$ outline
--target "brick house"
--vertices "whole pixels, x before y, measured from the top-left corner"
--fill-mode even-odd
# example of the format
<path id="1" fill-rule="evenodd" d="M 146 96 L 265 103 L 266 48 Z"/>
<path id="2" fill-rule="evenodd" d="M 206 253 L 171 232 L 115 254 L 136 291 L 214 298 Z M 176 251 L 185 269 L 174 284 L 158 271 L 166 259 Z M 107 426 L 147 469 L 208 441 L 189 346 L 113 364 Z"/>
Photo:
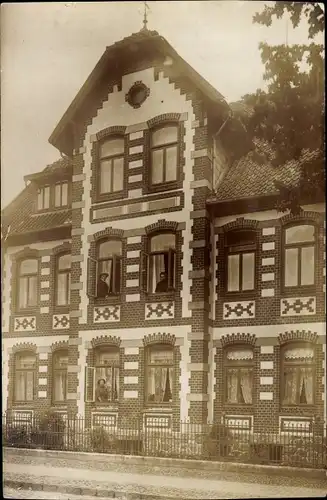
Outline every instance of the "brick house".
<path id="1" fill-rule="evenodd" d="M 280 432 L 300 421 L 309 431 L 313 415 L 326 419 L 325 320 L 325 200 L 306 201 L 300 216 L 283 215 L 274 210 L 276 195 L 273 180 L 297 181 L 293 164 L 274 170 L 267 158 L 250 149 L 245 130 L 223 97 L 184 61 L 157 32 L 144 29 L 108 47 L 48 140 L 63 156 L 39 173 L 26 176 L 26 189 L 3 211 L 2 298 L 2 410 L 26 415 L 51 408 L 66 415 L 82 414 L 92 426 L 105 417 L 118 428 L 140 418 L 145 426 L 178 427 L 180 421 L 203 423 L 223 420 L 232 427 L 237 424 L 248 430 Z"/>

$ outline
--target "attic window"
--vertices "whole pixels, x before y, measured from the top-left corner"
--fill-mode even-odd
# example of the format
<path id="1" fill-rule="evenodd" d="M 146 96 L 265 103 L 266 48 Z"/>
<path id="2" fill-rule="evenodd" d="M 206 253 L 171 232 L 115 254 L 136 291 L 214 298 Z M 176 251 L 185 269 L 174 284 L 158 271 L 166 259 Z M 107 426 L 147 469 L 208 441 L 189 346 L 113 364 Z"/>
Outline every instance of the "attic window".
<path id="1" fill-rule="evenodd" d="M 50 186 L 47 186 L 40 188 L 38 192 L 38 198 L 37 202 L 38 210 L 40 210 L 49 209 L 50 203 Z"/>
<path id="2" fill-rule="evenodd" d="M 128 93 L 126 94 L 125 99 L 130 105 L 131 106 L 136 109 L 140 107 L 144 102 L 146 100 L 150 93 L 150 89 L 144 84 L 140 81 L 136 81 L 130 89 Z"/>

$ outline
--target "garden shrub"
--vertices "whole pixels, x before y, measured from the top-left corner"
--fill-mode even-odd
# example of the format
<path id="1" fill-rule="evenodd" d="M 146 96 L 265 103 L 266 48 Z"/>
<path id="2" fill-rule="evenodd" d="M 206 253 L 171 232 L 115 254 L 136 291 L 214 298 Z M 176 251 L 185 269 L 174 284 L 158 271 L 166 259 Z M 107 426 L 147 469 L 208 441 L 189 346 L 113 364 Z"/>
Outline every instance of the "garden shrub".
<path id="1" fill-rule="evenodd" d="M 95 427 L 89 431 L 89 441 L 92 451 L 96 452 L 109 453 L 116 453 L 118 445 L 116 438 L 107 432 L 104 428 L 99 426 L 100 427 Z"/>
<path id="2" fill-rule="evenodd" d="M 233 436 L 231 432 L 225 425 L 221 424 L 213 424 L 210 429 L 209 433 L 204 443 L 204 447 L 205 453 L 209 458 L 214 459 L 221 458 L 225 458 L 229 456 L 232 448 Z"/>
<path id="3" fill-rule="evenodd" d="M 24 448 L 29 447 L 30 443 L 30 436 L 29 431 L 26 425 L 14 425 L 10 424 L 6 426 L 4 437 L 4 446 L 20 448 Z"/>
<path id="4" fill-rule="evenodd" d="M 31 433 L 31 440 L 32 444 L 36 447 L 40 447 L 44 449 L 64 449 L 64 443 L 65 423 L 62 416 L 58 412 L 48 411 L 38 417 L 36 425 L 32 428 Z"/>

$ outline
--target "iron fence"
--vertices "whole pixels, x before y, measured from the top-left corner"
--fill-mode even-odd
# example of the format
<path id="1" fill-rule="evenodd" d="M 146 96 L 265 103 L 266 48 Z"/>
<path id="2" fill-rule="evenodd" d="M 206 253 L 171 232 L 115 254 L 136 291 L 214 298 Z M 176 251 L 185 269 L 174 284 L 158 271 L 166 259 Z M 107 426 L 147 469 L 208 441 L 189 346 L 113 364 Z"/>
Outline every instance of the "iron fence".
<path id="1" fill-rule="evenodd" d="M 32 416 L 28 419 L 22 419 L 17 416 L 7 415 L 3 415 L 3 446 L 21 448 L 38 448 L 52 450 L 117 454 L 204 460 L 226 461 L 257 464 L 270 464 L 284 466 L 319 468 L 326 468 L 326 426 L 312 427 L 309 431 L 300 426 L 278 433 L 250 431 L 236 425 L 233 429 L 223 424 L 209 424 L 205 425 L 181 423 L 175 428 L 155 428 L 151 429 L 144 427 L 143 421 L 128 421 L 121 427 L 112 424 L 112 420 L 103 418 L 101 425 L 91 425 L 89 421 L 79 417 L 65 419 L 57 414 L 42 416 Z"/>

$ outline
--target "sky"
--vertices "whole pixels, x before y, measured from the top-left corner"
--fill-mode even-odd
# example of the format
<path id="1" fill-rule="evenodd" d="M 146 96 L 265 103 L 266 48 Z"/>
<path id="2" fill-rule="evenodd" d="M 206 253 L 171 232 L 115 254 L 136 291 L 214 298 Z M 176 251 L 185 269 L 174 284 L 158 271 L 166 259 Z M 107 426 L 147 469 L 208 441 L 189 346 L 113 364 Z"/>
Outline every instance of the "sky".
<path id="1" fill-rule="evenodd" d="M 1 6 L 1 206 L 6 206 L 24 187 L 23 176 L 43 170 L 48 164 L 60 158 L 60 152 L 48 143 L 48 138 L 75 96 L 91 72 L 107 46 L 141 29 L 144 9 L 143 2 L 137 2 L 6 3 Z M 252 23 L 252 14 L 261 10 L 265 2 L 253 1 L 202 1 L 149 1 L 148 29 L 157 30 L 191 66 L 217 89 L 230 102 L 240 99 L 242 95 L 264 87 L 263 74 L 264 68 L 260 58 L 259 43 L 265 41 L 271 44 L 283 44 L 288 36 L 288 43 L 305 43 L 307 39 L 307 28 L 304 22 L 295 30 L 285 20 L 275 21 L 270 28 Z"/>

